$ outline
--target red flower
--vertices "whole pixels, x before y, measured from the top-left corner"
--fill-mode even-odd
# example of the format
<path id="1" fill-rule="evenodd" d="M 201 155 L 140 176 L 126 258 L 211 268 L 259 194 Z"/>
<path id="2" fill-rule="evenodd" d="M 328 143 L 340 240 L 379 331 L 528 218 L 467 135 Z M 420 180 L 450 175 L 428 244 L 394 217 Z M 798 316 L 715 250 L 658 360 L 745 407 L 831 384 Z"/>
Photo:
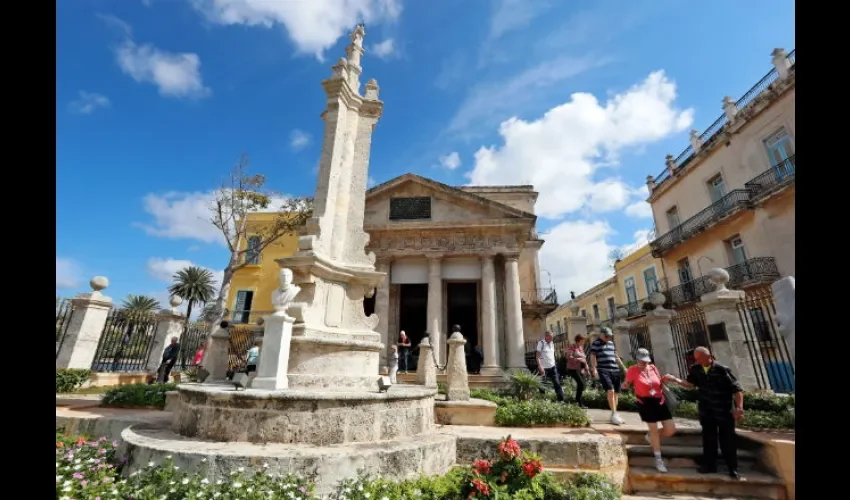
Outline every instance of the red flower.
<path id="1" fill-rule="evenodd" d="M 489 496 L 490 491 L 489 489 L 489 485 L 483 481 L 475 478 L 472 482 L 473 486 L 477 492 L 484 496 Z"/>
<path id="2" fill-rule="evenodd" d="M 539 460 L 529 459 L 522 464 L 522 470 L 529 478 L 533 478 L 543 470 L 542 464 Z"/>
<path id="3" fill-rule="evenodd" d="M 489 461 L 482 459 L 478 459 L 480 460 L 475 460 L 472 467 L 475 472 L 479 474 L 489 474 L 491 471 L 491 465 Z"/>
<path id="4" fill-rule="evenodd" d="M 500 483 L 505 483 L 508 474 L 507 471 L 503 471 L 499 480 Z"/>
<path id="5" fill-rule="evenodd" d="M 518 444 L 510 436 L 498 444 L 498 452 L 501 457 L 506 460 L 511 460 L 515 458 L 520 456 L 521 450 Z"/>
<path id="6" fill-rule="evenodd" d="M 61 441 L 57 441 L 56 443 L 56 447 L 59 448 L 63 448 L 64 446 L 64 445 Z"/>

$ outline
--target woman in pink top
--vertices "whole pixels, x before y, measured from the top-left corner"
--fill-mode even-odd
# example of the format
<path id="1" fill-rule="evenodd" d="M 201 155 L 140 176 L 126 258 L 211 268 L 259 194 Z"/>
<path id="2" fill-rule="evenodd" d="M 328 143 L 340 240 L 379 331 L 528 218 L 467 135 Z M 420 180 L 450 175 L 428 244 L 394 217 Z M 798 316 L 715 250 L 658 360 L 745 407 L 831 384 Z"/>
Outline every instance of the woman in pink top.
<path id="1" fill-rule="evenodd" d="M 200 365 L 203 359 L 205 351 L 205 341 L 201 341 L 193 359 L 192 366 L 197 367 Z"/>
<path id="2" fill-rule="evenodd" d="M 636 351 L 636 364 L 627 370 L 622 388 L 624 389 L 633 384 L 638 406 L 638 410 L 641 420 L 647 424 L 649 431 L 647 438 L 655 457 L 655 467 L 661 473 L 668 472 L 661 455 L 661 436 L 671 437 L 676 431 L 671 412 L 666 404 L 662 388 L 664 383 L 672 379 L 670 375 L 661 376 L 656 367 L 652 362 L 648 350 L 641 348 Z M 658 422 L 661 422 L 663 430 L 659 433 Z"/>

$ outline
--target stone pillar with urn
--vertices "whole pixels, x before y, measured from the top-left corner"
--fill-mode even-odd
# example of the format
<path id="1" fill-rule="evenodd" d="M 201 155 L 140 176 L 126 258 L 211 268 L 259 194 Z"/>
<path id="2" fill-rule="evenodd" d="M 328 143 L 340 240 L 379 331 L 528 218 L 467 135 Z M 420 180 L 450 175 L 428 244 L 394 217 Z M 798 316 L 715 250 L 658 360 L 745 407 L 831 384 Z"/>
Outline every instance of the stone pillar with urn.
<path id="1" fill-rule="evenodd" d="M 416 383 L 427 388 L 437 388 L 437 368 L 434 362 L 432 351 L 431 341 L 429 337 L 425 336 L 420 343 L 419 348 L 419 355 L 416 374 Z"/>
<path id="2" fill-rule="evenodd" d="M 570 307 L 571 315 L 567 320 L 568 328 L 568 332 L 570 340 L 574 339 L 576 335 L 581 335 L 588 336 L 587 319 L 583 316 L 579 316 L 579 306 L 574 304 Z M 587 339 L 588 345 L 592 339 Z"/>
<path id="3" fill-rule="evenodd" d="M 458 327 L 453 327 L 453 331 L 448 341 L 448 347 L 449 351 L 446 372 L 447 370 L 447 378 L 446 399 L 450 401 L 468 401 L 470 397 L 465 351 L 466 341 Z"/>
<path id="4" fill-rule="evenodd" d="M 654 364 L 662 374 L 677 374 L 679 365 L 676 357 L 671 320 L 677 315 L 676 311 L 664 308 L 665 297 L 661 292 L 656 292 L 651 295 L 649 300 L 656 307 L 646 313 L 645 318 L 647 330 L 651 345 Z"/>
<path id="5" fill-rule="evenodd" d="M 111 298 L 102 294 L 101 291 L 107 288 L 109 284 L 108 278 L 101 276 L 95 276 L 90 281 L 91 293 L 80 293 L 72 299 L 73 312 L 63 340 L 56 357 L 56 369 L 91 369 L 98 346 L 109 312 L 114 306 Z"/>
<path id="6" fill-rule="evenodd" d="M 618 307 L 615 312 L 615 321 L 613 325 L 614 339 L 618 355 L 620 356 L 624 363 L 633 360 L 631 349 L 631 342 L 629 336 L 630 326 L 629 322 L 625 319 L 628 315 L 628 310 L 623 307 Z"/>

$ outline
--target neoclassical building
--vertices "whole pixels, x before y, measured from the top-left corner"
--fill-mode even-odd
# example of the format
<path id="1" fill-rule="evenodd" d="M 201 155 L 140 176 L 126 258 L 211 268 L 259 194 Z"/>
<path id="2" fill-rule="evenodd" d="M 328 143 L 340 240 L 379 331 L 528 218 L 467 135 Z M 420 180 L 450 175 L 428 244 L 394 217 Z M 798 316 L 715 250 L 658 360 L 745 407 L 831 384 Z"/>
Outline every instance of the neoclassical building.
<path id="1" fill-rule="evenodd" d="M 366 249 L 375 253 L 377 270 L 387 273 L 387 278 L 363 304 L 367 314 L 377 314 L 379 321 L 376 329 L 387 346 L 381 364 L 386 365 L 386 357 L 400 330 L 405 330 L 415 346 L 428 331 L 440 365 L 446 361 L 445 341 L 451 325 L 459 324 L 470 346 L 479 345 L 484 353 L 484 373 L 496 373 L 501 369 L 524 367 L 525 342 L 542 338 L 545 316 L 557 307 L 556 291 L 540 287 L 538 253 L 544 241 L 537 236 L 534 211 L 537 195 L 532 186 L 475 186 L 453 187 L 413 174 L 405 174 L 367 190 L 365 207 L 365 229 L 371 237 Z M 278 266 L 274 259 L 291 255 L 295 247 L 293 236 L 263 250 L 256 263 L 236 271 L 227 304 L 235 321 L 250 321 L 271 309 L 270 294 L 277 285 Z M 251 224 L 263 224 L 269 214 L 252 214 Z"/>

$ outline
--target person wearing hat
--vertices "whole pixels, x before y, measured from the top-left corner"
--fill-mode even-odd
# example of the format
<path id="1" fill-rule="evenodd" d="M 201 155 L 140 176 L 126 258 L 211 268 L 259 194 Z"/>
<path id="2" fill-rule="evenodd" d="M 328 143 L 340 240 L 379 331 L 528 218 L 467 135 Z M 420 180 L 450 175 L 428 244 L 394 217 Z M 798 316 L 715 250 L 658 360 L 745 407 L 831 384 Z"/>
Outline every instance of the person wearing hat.
<path id="1" fill-rule="evenodd" d="M 646 423 L 649 431 L 646 437 L 654 453 L 656 470 L 663 473 L 668 471 L 661 454 L 661 437 L 671 437 L 676 430 L 672 415 L 666 403 L 662 387 L 663 383 L 670 379 L 669 375 L 661 376 L 657 368 L 652 362 L 649 351 L 643 347 L 636 351 L 636 364 L 632 366 L 626 371 L 625 380 L 622 385 L 623 390 L 633 385 L 639 413 L 641 420 Z M 660 421 L 662 425 L 662 430 L 660 433 L 657 425 Z"/>
<path id="2" fill-rule="evenodd" d="M 617 354 L 613 334 L 609 328 L 601 327 L 599 336 L 591 345 L 590 351 L 591 373 L 593 377 L 599 379 L 603 388 L 606 392 L 609 406 L 611 410 L 610 422 L 615 425 L 622 425 L 624 422 L 617 412 L 618 400 L 618 395 L 621 390 L 621 373 L 627 371 L 621 359 Z"/>

